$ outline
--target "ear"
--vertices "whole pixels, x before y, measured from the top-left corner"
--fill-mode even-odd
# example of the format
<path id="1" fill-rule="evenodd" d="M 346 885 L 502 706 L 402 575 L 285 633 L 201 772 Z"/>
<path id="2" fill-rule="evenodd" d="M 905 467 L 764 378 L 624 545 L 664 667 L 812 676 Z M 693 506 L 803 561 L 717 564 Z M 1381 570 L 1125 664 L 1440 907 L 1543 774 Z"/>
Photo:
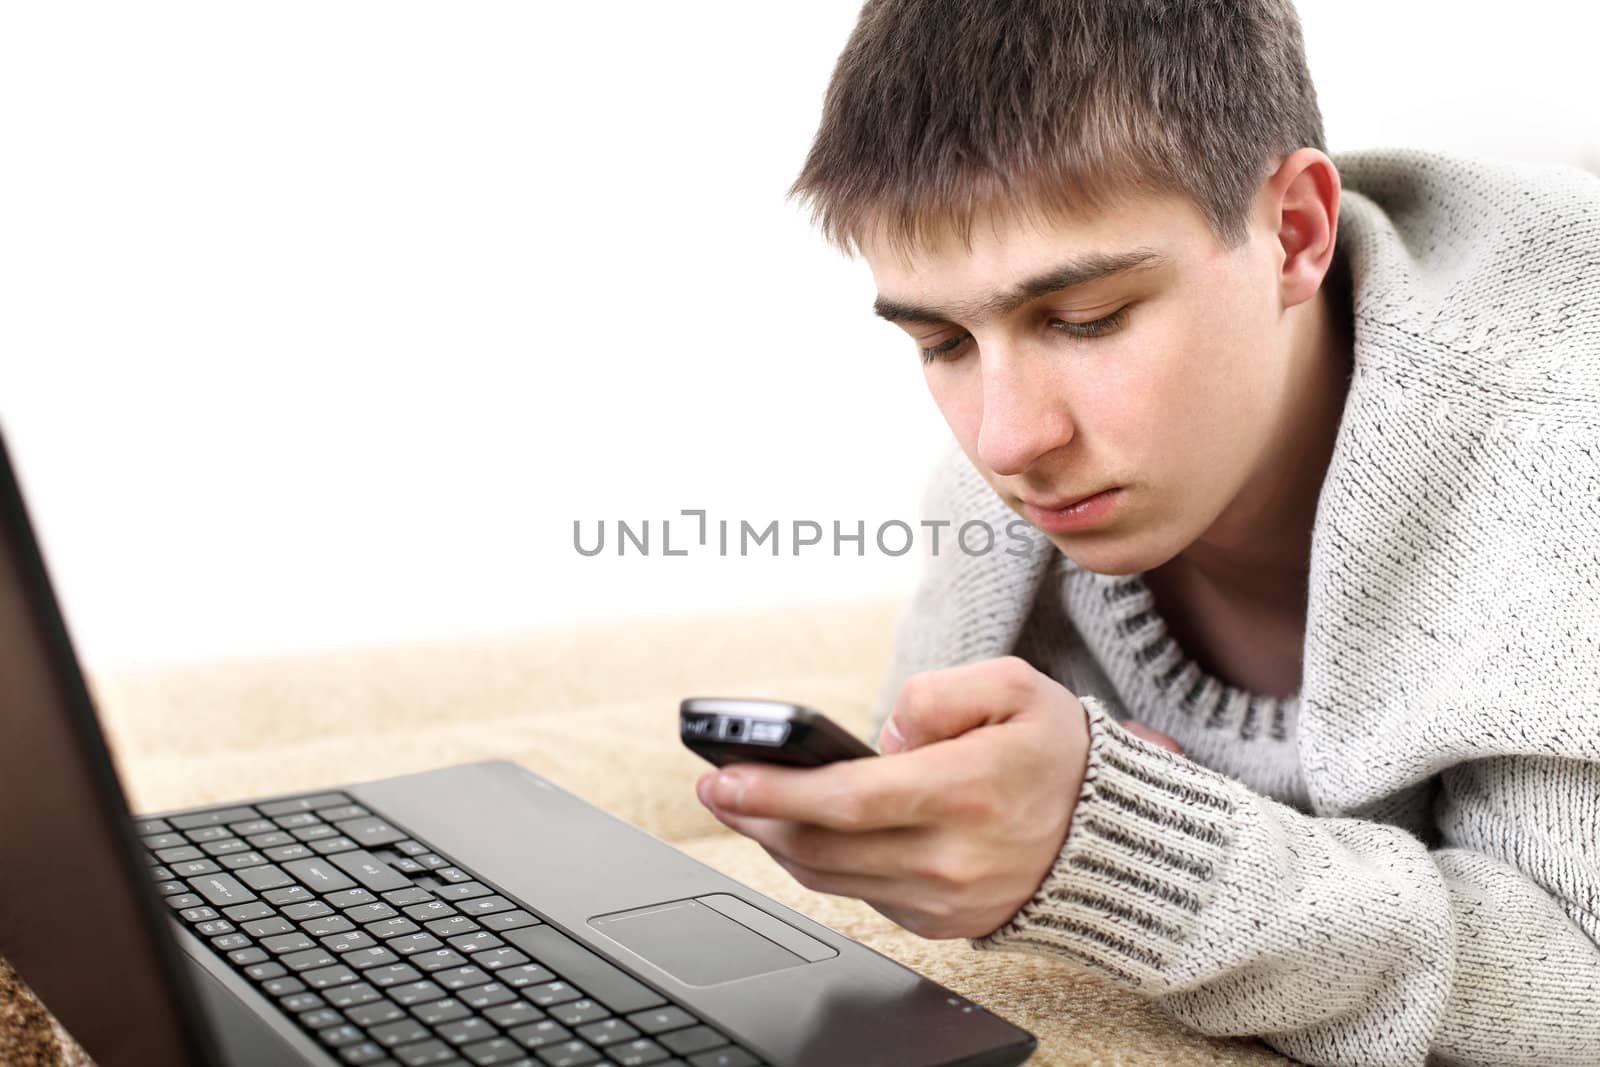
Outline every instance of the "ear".
<path id="1" fill-rule="evenodd" d="M 1329 156 L 1314 148 L 1301 148 L 1288 155 L 1262 185 L 1264 221 L 1277 236 L 1282 258 L 1279 270 L 1280 294 L 1284 307 L 1296 306 L 1315 295 L 1331 264 L 1336 241 L 1341 182 L 1336 168 Z"/>

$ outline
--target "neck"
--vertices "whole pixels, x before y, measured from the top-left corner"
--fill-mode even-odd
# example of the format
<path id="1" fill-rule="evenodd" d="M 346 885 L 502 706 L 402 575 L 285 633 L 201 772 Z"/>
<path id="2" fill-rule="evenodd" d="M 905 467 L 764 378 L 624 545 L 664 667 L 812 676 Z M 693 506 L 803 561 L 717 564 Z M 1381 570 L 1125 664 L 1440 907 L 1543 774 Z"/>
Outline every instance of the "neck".
<path id="1" fill-rule="evenodd" d="M 1316 508 L 1343 412 L 1352 358 L 1350 302 L 1334 271 L 1313 299 L 1291 309 L 1289 365 L 1280 417 L 1265 445 L 1262 463 L 1210 529 L 1166 566 L 1189 572 L 1232 600 L 1276 603 L 1292 596 L 1302 614 Z"/>

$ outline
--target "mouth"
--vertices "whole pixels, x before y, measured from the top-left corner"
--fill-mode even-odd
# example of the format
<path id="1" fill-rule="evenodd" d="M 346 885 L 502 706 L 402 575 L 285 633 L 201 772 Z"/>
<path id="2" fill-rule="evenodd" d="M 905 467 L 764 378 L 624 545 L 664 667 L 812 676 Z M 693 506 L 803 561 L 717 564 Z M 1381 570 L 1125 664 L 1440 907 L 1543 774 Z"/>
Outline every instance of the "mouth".
<path id="1" fill-rule="evenodd" d="M 1082 496 L 1057 499 L 1057 501 L 1036 503 L 1026 500 L 1020 500 L 1025 517 L 1036 527 L 1046 532 L 1061 533 L 1081 531 L 1098 525 L 1110 517 L 1122 500 L 1123 492 L 1121 487 L 1114 487 Z"/>

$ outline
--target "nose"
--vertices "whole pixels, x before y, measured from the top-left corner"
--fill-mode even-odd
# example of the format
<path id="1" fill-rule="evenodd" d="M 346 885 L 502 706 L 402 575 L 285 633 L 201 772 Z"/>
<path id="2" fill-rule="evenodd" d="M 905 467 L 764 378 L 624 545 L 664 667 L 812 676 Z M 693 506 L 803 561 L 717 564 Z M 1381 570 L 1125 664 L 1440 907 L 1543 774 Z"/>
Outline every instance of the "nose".
<path id="1" fill-rule="evenodd" d="M 982 408 L 977 447 L 978 458 L 996 475 L 1009 476 L 1024 473 L 1041 457 L 1067 444 L 1074 435 L 1073 421 L 1056 383 L 1051 382 L 1045 360 L 1014 350 L 1000 352 L 985 350 L 982 371 Z"/>

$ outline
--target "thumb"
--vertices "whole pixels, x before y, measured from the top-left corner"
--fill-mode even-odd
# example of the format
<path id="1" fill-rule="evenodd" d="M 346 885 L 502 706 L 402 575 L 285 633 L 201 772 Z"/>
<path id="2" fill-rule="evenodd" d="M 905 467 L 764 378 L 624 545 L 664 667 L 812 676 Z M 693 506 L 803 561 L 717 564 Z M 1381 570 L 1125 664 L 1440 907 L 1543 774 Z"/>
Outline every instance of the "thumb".
<path id="1" fill-rule="evenodd" d="M 964 734 L 973 729 L 1007 720 L 1039 700 L 1044 686 L 1057 684 L 1018 657 L 1008 656 L 912 675 L 904 682 L 880 735 L 880 750 L 886 753 L 905 751 Z"/>

